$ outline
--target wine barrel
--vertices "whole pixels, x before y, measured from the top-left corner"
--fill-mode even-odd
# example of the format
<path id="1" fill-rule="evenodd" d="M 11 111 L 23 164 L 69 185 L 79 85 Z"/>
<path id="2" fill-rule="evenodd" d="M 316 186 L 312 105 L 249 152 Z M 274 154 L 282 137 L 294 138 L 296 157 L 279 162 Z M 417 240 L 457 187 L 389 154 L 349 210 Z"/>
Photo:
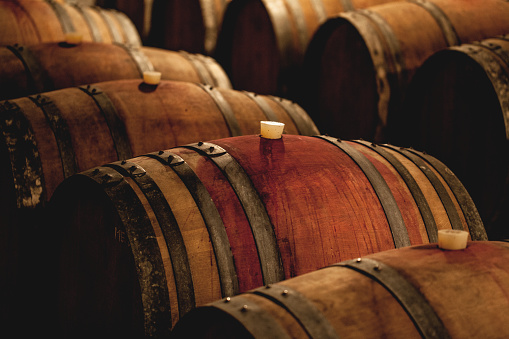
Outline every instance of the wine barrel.
<path id="1" fill-rule="evenodd" d="M 4 65 L 1 72 L 0 81 L 0 99 L 8 99 L 65 88 L 81 85 L 112 80 L 142 78 L 144 71 L 156 70 L 162 73 L 162 79 L 169 80 L 178 80 L 202 83 L 216 87 L 231 88 L 231 84 L 226 74 L 220 65 L 213 59 L 207 56 L 147 47 L 133 48 L 124 45 L 89 42 L 75 45 L 64 43 L 48 43 L 25 46 L 15 45 L 0 47 L 0 64 Z"/>
<path id="2" fill-rule="evenodd" d="M 506 310 L 509 306 L 509 271 L 506 264 L 509 257 L 509 245 L 503 242 L 470 241 L 466 250 L 452 251 L 441 250 L 436 244 L 416 246 L 374 254 L 354 260 L 344 261 L 314 272 L 265 287 L 259 288 L 229 299 L 217 301 L 196 309 L 184 317 L 174 329 L 171 338 L 383 338 L 465 338 L 481 336 L 487 338 L 505 337 L 509 335 L 509 324 Z"/>
<path id="3" fill-rule="evenodd" d="M 14 315 L 23 323 L 27 305 L 31 305 L 47 292 L 32 287 L 32 275 L 45 275 L 50 262 L 41 262 L 39 266 L 33 264 L 34 258 L 47 251 L 46 242 L 41 240 L 53 225 L 45 223 L 48 202 L 58 184 L 67 177 L 98 165 L 198 140 L 257 133 L 260 120 L 275 120 L 284 122 L 287 133 L 317 134 L 318 130 L 303 110 L 297 105 L 283 99 L 212 87 L 189 82 L 163 81 L 157 86 L 146 85 L 139 80 L 120 80 L 61 90 L 0 102 L 0 173 L 1 203 L 0 234 L 0 269 L 2 273 L 0 281 L 2 302 L 0 313 L 7 316 L 1 319 L 11 326 Z M 41 274 L 34 273 L 40 269 Z"/>
<path id="4" fill-rule="evenodd" d="M 471 1 L 453 0 L 411 0 L 403 2 L 396 2 L 342 14 L 325 22 L 316 33 L 308 48 L 303 67 L 302 101 L 298 101 L 309 113 L 323 132 L 348 138 L 362 138 L 386 143 L 385 128 L 389 115 L 400 109 L 408 84 L 416 70 L 429 56 L 441 49 L 509 32 L 509 2 L 496 0 L 475 0 Z"/>
<path id="5" fill-rule="evenodd" d="M 494 37 L 474 44 L 465 44 L 438 52 L 425 61 L 417 71 L 409 87 L 403 113 L 394 115 L 388 122 L 389 138 L 427 151 L 448 164 L 466 186 L 478 208 L 487 230 L 490 240 L 509 239 L 509 94 L 507 90 L 509 83 L 509 36 Z"/>
<path id="6" fill-rule="evenodd" d="M 159 0 L 153 0 L 152 12 L 149 35 L 147 39 L 147 45 L 173 50 L 185 50 L 189 52 L 209 55 L 213 55 L 216 45 L 217 38 L 221 25 L 225 9 L 231 0 Z"/>
<path id="7" fill-rule="evenodd" d="M 32 44 L 63 41 L 67 33 L 73 33 L 80 34 L 85 41 L 93 41 L 107 43 L 115 42 L 128 44 L 134 46 L 141 46 L 141 41 L 138 31 L 130 19 L 123 12 L 91 6 L 72 5 L 50 0 L 1 0 L 0 5 L 0 45 L 17 44 Z"/>
<path id="8" fill-rule="evenodd" d="M 90 335 L 118 330 L 149 336 L 165 336 L 178 319 L 196 306 L 257 287 L 306 273 L 336 262 L 380 251 L 436 241 L 438 229 L 460 229 L 469 231 L 471 239 L 487 239 L 482 224 L 464 187 L 442 163 L 417 151 L 359 141 L 351 142 L 325 136 L 312 137 L 284 134 L 282 139 L 272 140 L 255 135 L 234 137 L 190 144 L 104 165 L 72 176 L 60 184 L 51 199 L 54 231 L 51 238 L 61 250 L 54 262 L 60 259 L 59 280 L 52 284 L 58 291 L 58 318 L 63 336 Z"/>
<path id="9" fill-rule="evenodd" d="M 248 90 L 262 94 L 278 95 L 295 99 L 294 86 L 301 76 L 300 67 L 309 41 L 320 24 L 328 18 L 336 15 L 341 12 L 396 0 L 233 0 L 228 6 L 224 15 L 222 27 L 218 37 L 217 48 L 214 56 L 224 67 L 236 88 Z"/>

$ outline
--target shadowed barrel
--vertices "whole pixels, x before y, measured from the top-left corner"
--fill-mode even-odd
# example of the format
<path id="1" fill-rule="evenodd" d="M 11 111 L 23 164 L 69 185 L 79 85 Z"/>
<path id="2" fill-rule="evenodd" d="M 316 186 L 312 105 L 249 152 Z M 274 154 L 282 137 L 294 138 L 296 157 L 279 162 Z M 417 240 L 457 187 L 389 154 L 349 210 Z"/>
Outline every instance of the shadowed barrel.
<path id="1" fill-rule="evenodd" d="M 425 150 L 448 164 L 465 185 L 474 200 L 486 227 L 490 240 L 501 240 L 509 237 L 509 92 L 509 36 L 500 36 L 472 44 L 465 44 L 435 53 L 418 69 L 409 87 L 403 110 L 388 121 L 388 129 L 391 140 Z"/>
<path id="2" fill-rule="evenodd" d="M 302 87 L 299 102 L 306 109 L 322 132 L 347 138 L 362 138 L 379 142 L 387 142 L 385 129 L 390 115 L 400 110 L 410 80 L 418 67 L 435 52 L 448 47 L 486 38 L 499 34 L 506 34 L 509 30 L 509 2 L 496 0 L 475 0 L 471 1 L 453 0 L 412 0 L 395 2 L 340 14 L 321 25 L 309 45 L 304 62 Z"/>

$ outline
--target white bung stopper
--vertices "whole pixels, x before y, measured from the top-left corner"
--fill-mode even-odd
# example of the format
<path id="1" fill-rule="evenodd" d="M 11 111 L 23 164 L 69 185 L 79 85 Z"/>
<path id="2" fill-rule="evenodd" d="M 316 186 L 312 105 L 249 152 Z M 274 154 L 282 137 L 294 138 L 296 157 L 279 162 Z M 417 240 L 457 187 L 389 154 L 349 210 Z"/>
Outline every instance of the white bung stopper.
<path id="1" fill-rule="evenodd" d="M 467 245 L 467 241 L 469 233 L 465 231 L 449 229 L 438 230 L 438 244 L 439 248 L 449 250 L 458 250 L 465 249 Z"/>
<path id="2" fill-rule="evenodd" d="M 161 72 L 151 71 L 147 71 L 143 72 L 143 79 L 146 84 L 153 85 L 157 85 L 160 83 L 161 77 Z"/>
<path id="3" fill-rule="evenodd" d="M 282 136 L 283 131 L 285 124 L 283 123 L 271 121 L 262 121 L 260 122 L 261 126 L 261 135 L 263 138 L 272 139 L 280 139 Z"/>
<path id="4" fill-rule="evenodd" d="M 83 39 L 83 36 L 80 34 L 76 32 L 65 33 L 65 42 L 68 44 L 72 45 L 76 45 L 81 43 Z"/>

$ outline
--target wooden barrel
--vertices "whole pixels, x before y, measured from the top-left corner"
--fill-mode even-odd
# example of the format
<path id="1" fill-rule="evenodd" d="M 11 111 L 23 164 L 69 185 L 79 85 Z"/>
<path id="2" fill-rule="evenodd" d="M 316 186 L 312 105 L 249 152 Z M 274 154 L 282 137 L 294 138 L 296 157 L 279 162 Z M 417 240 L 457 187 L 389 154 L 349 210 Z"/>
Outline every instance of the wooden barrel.
<path id="1" fill-rule="evenodd" d="M 84 41 L 92 41 L 108 43 L 115 42 L 128 44 L 134 46 L 141 46 L 141 40 L 136 28 L 130 19 L 122 12 L 91 6 L 71 5 L 59 1 L 43 0 L 1 0 L 0 5 L 0 45 L 17 44 L 33 44 L 47 42 L 64 41 L 66 33 L 77 33 L 82 35 Z"/>
<path id="2" fill-rule="evenodd" d="M 323 269 L 273 285 L 256 289 L 232 298 L 218 301 L 196 309 L 184 317 L 176 326 L 170 338 L 407 338 L 465 338 L 481 336 L 485 338 L 500 338 L 509 336 L 509 325 L 507 311 L 509 304 L 509 271 L 506 264 L 509 259 L 509 247 L 506 242 L 469 242 L 466 250 L 448 251 L 439 249 L 436 244 L 424 245 L 378 253 L 354 260 L 340 262 Z"/>
<path id="3" fill-rule="evenodd" d="M 91 3 L 103 8 L 109 8 L 117 10 L 125 14 L 133 23 L 140 35 L 142 43 L 146 42 L 150 30 L 153 0 L 65 0 L 69 3 L 83 3 L 86 5 L 92 5 Z"/>
<path id="4" fill-rule="evenodd" d="M 180 317 L 196 306 L 257 287 L 306 273 L 336 262 L 380 251 L 436 241 L 438 229 L 461 229 L 469 231 L 471 239 L 486 239 L 485 231 L 467 193 L 451 172 L 434 158 L 415 151 L 363 142 L 348 142 L 325 136 L 310 137 L 285 134 L 282 139 L 272 140 L 255 135 L 221 139 L 209 142 L 199 142 L 97 167 L 68 178 L 58 187 L 51 200 L 52 215 L 60 220 L 51 220 L 55 234 L 51 233 L 51 240 L 59 242 L 51 248 L 60 248 L 59 281 L 52 284 L 58 291 L 58 318 L 64 336 L 110 332 L 113 328 L 155 337 L 164 336 Z"/>
<path id="5" fill-rule="evenodd" d="M 344 138 L 364 138 L 368 140 L 385 141 L 384 134 L 388 116 L 400 108 L 408 83 L 415 71 L 425 59 L 440 49 L 509 32 L 509 2 L 496 0 L 475 0 L 471 1 L 453 0 L 410 0 L 371 7 L 367 9 L 344 13 L 329 20 L 320 27 L 309 46 L 303 68 L 304 78 L 300 103 L 313 118 L 321 130 L 332 135 L 340 135 Z"/>
<path id="6" fill-rule="evenodd" d="M 473 44 L 465 44 L 435 53 L 419 68 L 410 84 L 402 113 L 393 116 L 388 123 L 389 137 L 406 145 L 410 145 L 426 150 L 448 164 L 466 186 L 478 208 L 487 230 L 490 240 L 509 239 L 509 94 L 507 90 L 509 83 L 509 36 L 501 36 Z"/>
<path id="7" fill-rule="evenodd" d="M 336 15 L 340 12 L 387 2 L 392 0 L 233 0 L 227 8 L 223 20 L 223 25 L 219 35 L 215 57 L 223 66 L 231 78 L 235 88 L 253 91 L 262 94 L 270 94 L 289 97 L 295 95 L 291 87 L 301 78 L 300 69 L 303 57 L 309 41 L 320 24 L 328 18 Z"/>
<path id="8" fill-rule="evenodd" d="M 153 0 L 152 13 L 150 28 L 150 32 L 147 41 L 147 45 L 174 50 L 185 50 L 189 52 L 209 55 L 213 55 L 216 45 L 217 37 L 221 26 L 224 12 L 230 0 Z"/>
<path id="9" fill-rule="evenodd" d="M 197 54 L 191 54 L 183 51 L 179 52 L 147 47 L 132 48 L 125 45 L 89 42 L 76 45 L 72 45 L 65 43 L 49 43 L 26 46 L 15 45 L 0 47 L 0 64 L 4 65 L 1 70 L 0 83 L 0 99 L 8 99 L 70 87 L 92 83 L 123 79 L 138 79 L 143 77 L 143 72 L 154 70 L 162 72 L 162 79 L 169 80 L 178 80 L 202 83 L 216 87 L 231 88 L 231 84 L 226 74 L 220 65 L 212 58 Z"/>
<path id="10" fill-rule="evenodd" d="M 32 286 L 31 276 L 40 269 L 40 275 L 46 275 L 49 262 L 32 267 L 34 258 L 47 251 L 44 234 L 53 226 L 44 223 L 47 203 L 58 184 L 67 177 L 95 166 L 186 143 L 194 142 L 200 138 L 211 139 L 260 132 L 259 120 L 275 120 L 284 122 L 286 133 L 319 134 L 316 128 L 305 112 L 297 105 L 282 99 L 185 82 L 162 81 L 157 87 L 146 85 L 139 80 L 121 80 L 59 90 L 8 101 L 0 102 L 0 186 L 1 190 L 0 225 L 0 296 L 3 300 L 0 312 L 10 327 L 14 316 L 24 324 L 27 304 L 36 307 L 33 303 L 46 293 Z"/>

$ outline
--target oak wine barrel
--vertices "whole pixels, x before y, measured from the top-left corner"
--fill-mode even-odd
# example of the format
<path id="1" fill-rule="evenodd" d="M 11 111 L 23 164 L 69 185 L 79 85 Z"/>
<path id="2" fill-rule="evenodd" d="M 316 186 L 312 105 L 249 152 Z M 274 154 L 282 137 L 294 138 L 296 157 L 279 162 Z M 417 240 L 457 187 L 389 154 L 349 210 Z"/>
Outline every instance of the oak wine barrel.
<path id="1" fill-rule="evenodd" d="M 347 138 L 363 138 L 380 142 L 393 142 L 386 139 L 385 132 L 388 116 L 400 109 L 409 82 L 418 67 L 433 53 L 445 48 L 509 32 L 509 2 L 497 0 L 408 0 L 370 7 L 366 9 L 343 13 L 320 26 L 308 47 L 303 68 L 303 79 L 299 103 L 306 109 L 322 132 Z"/>
<path id="2" fill-rule="evenodd" d="M 214 57 L 222 64 L 236 88 L 248 90 L 262 94 L 271 94 L 295 99 L 295 87 L 296 81 L 300 81 L 300 70 L 305 52 L 309 41 L 318 27 L 328 18 L 336 15 L 341 12 L 397 0 L 233 0 L 228 6 L 224 15 L 222 27 L 218 36 L 217 48 Z"/>
<path id="3" fill-rule="evenodd" d="M 465 44 L 438 52 L 428 58 L 417 71 L 409 87 L 403 110 L 388 121 L 389 137 L 404 145 L 416 147 L 427 151 L 443 161 L 455 172 L 467 188 L 478 208 L 485 225 L 490 240 L 509 239 L 509 46 L 509 36 L 500 36 L 472 44 Z"/>
<path id="4" fill-rule="evenodd" d="M 218 33 L 221 27 L 224 12 L 231 0 L 153 0 L 150 30 L 147 40 L 147 45 L 173 50 L 184 50 L 193 53 L 198 53 L 212 56 L 215 50 Z"/>
<path id="5" fill-rule="evenodd" d="M 66 33 L 73 33 L 80 34 L 84 41 L 93 41 L 107 43 L 122 43 L 137 46 L 141 46 L 141 40 L 138 31 L 130 19 L 120 11 L 92 6 L 84 6 L 77 4 L 68 4 L 62 1 L 42 0 L 1 0 L 0 5 L 0 45 L 16 44 L 32 44 L 64 41 Z"/>
<path id="6" fill-rule="evenodd" d="M 48 43 L 25 46 L 15 45 L 0 47 L 0 64 L 4 65 L 1 70 L 0 83 L 0 99 L 8 99 L 65 88 L 105 81 L 125 79 L 138 79 L 143 78 L 143 71 L 158 71 L 162 73 L 161 78 L 167 80 L 177 80 L 201 83 L 216 87 L 231 88 L 231 84 L 226 74 L 220 65 L 211 57 L 179 51 L 170 51 L 156 48 L 144 47 L 135 48 L 119 44 L 107 44 L 91 42 L 74 45 L 63 43 Z"/>
<path id="7" fill-rule="evenodd" d="M 44 275 L 49 262 L 33 265 L 34 257 L 49 250 L 41 235 L 54 227 L 44 222 L 47 213 L 47 204 L 55 188 L 65 178 L 98 165 L 118 160 L 122 160 L 156 150 L 196 141 L 202 138 L 209 139 L 255 133 L 259 132 L 259 120 L 274 120 L 284 122 L 287 133 L 318 134 L 317 129 L 307 115 L 299 106 L 284 99 L 213 87 L 189 82 L 163 81 L 157 86 L 146 85 L 139 80 L 119 80 L 66 89 L 0 102 L 0 186 L 1 190 L 0 225 L 0 291 L 3 302 L 0 307 L 3 321 L 10 326 L 12 317 L 18 316 L 23 324 L 27 305 L 32 305 L 39 296 L 33 297 L 32 291 L 40 291 L 31 285 L 32 275 L 39 270 L 44 271 L 37 276 Z M 39 281 L 38 286 L 45 285 Z"/>
<path id="8" fill-rule="evenodd" d="M 56 290 L 58 331 L 65 336 L 91 336 L 97 333 L 109 333 L 115 329 L 152 337 L 164 337 L 179 318 L 196 306 L 309 272 L 333 263 L 385 250 L 436 241 L 438 229 L 459 229 L 469 231 L 471 240 L 486 239 L 485 231 L 468 194 L 452 172 L 434 158 L 413 150 L 359 141 L 343 141 L 327 136 L 312 137 L 284 134 L 282 139 L 272 140 L 255 135 L 234 137 L 190 144 L 104 165 L 69 177 L 58 186 L 51 200 L 53 230 L 50 237 L 61 251 L 52 262 L 60 261 L 58 280 L 52 284 Z"/>
<path id="9" fill-rule="evenodd" d="M 335 338 L 468 338 L 472 337 L 501 338 L 509 336 L 509 326 L 507 310 L 509 306 L 509 271 L 506 264 L 509 259 L 509 246 L 506 242 L 470 241 L 466 249 L 455 251 L 442 250 L 435 244 L 423 245 L 383 252 L 335 264 L 320 270 L 275 284 L 253 290 L 231 298 L 214 302 L 188 313 L 177 325 L 170 338 Z"/>

